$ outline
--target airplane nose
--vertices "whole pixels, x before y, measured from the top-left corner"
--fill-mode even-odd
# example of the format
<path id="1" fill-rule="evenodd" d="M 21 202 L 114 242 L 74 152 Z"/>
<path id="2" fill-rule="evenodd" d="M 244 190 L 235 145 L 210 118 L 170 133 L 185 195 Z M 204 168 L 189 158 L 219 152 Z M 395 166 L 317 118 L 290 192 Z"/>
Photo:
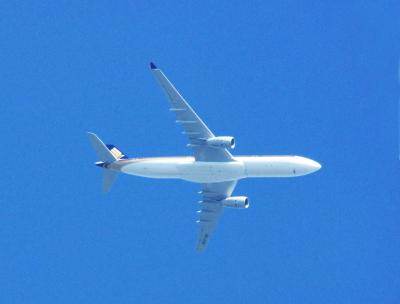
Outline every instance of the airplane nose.
<path id="1" fill-rule="evenodd" d="M 305 175 L 316 172 L 317 171 L 320 169 L 321 169 L 321 164 L 311 159 L 302 157 L 298 157 L 298 159 L 295 171 L 295 175 Z"/>
<path id="2" fill-rule="evenodd" d="M 318 162 L 311 160 L 310 160 L 309 164 L 312 171 L 312 172 L 319 171 L 317 170 L 321 169 L 321 164 L 318 163 Z"/>

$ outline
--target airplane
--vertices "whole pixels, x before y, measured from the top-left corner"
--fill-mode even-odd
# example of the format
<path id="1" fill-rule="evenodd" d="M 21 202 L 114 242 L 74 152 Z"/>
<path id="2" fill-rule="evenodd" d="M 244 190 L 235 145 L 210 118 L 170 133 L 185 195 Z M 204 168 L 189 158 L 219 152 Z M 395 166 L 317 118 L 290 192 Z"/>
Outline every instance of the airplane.
<path id="1" fill-rule="evenodd" d="M 235 148 L 235 138 L 231 136 L 216 136 L 196 113 L 159 68 L 154 63 L 150 63 L 151 70 L 169 99 L 170 106 L 169 110 L 176 115 L 176 122 L 182 126 L 183 134 L 187 136 L 189 142 L 188 146 L 193 150 L 193 156 L 130 158 L 113 145 L 109 144 L 104 144 L 96 134 L 88 131 L 88 136 L 100 160 L 94 164 L 104 169 L 103 182 L 103 191 L 108 192 L 118 173 L 123 173 L 142 177 L 155 178 L 180 179 L 201 185 L 201 196 L 198 222 L 199 226 L 197 244 L 197 251 L 202 252 L 206 247 L 224 207 L 240 209 L 245 209 L 249 207 L 249 198 L 245 196 L 231 196 L 239 179 L 262 177 L 296 177 L 306 175 L 317 171 L 322 167 L 319 163 L 311 159 L 293 155 L 265 156 L 234 156 L 228 150 Z"/>

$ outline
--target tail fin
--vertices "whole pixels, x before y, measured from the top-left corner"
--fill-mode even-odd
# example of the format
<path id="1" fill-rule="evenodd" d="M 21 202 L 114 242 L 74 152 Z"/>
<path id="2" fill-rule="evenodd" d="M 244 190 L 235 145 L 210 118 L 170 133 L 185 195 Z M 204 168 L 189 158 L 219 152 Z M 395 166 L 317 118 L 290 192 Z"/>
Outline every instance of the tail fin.
<path id="1" fill-rule="evenodd" d="M 96 162 L 96 165 L 105 169 L 103 175 L 103 191 L 107 193 L 110 189 L 118 173 L 117 171 L 113 171 L 108 169 L 108 165 L 120 159 L 126 159 L 127 157 L 119 150 L 113 145 L 104 144 L 95 133 L 88 132 L 88 137 L 100 160 L 99 162 Z"/>

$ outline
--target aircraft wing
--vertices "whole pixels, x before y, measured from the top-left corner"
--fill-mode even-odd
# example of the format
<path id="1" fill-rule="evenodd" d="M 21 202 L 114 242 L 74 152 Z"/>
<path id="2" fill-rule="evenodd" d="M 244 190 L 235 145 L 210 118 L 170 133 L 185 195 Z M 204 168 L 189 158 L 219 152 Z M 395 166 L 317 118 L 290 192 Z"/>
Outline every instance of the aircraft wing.
<path id="1" fill-rule="evenodd" d="M 199 232 L 198 236 L 197 249 L 199 252 L 203 251 L 206 247 L 223 209 L 223 206 L 220 201 L 232 195 L 232 193 L 238 181 L 227 181 L 229 182 L 210 183 L 202 184 L 202 191 L 200 192 L 202 195 L 202 199 L 200 202 L 202 208 L 198 211 L 199 215 L 199 219 L 198 221 L 199 227 Z"/>
<path id="2" fill-rule="evenodd" d="M 190 142 L 189 146 L 192 147 L 196 161 L 230 161 L 233 159 L 231 154 L 224 148 L 220 148 L 210 147 L 206 145 L 205 140 L 215 137 L 214 135 L 206 125 L 171 83 L 160 69 L 155 66 L 154 63 L 150 63 L 151 70 L 159 82 L 170 101 L 170 111 L 174 112 L 177 118 L 176 122 L 182 125 L 184 130 L 183 134 L 187 136 Z"/>

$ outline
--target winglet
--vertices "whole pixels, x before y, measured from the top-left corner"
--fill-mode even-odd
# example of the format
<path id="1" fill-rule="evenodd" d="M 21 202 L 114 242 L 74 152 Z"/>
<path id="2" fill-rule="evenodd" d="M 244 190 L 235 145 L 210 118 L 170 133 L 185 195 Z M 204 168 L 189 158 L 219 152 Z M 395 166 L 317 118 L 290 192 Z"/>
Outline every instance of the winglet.
<path id="1" fill-rule="evenodd" d="M 153 69 L 151 70 L 158 69 L 156 65 L 152 62 L 150 62 L 150 68 Z"/>

